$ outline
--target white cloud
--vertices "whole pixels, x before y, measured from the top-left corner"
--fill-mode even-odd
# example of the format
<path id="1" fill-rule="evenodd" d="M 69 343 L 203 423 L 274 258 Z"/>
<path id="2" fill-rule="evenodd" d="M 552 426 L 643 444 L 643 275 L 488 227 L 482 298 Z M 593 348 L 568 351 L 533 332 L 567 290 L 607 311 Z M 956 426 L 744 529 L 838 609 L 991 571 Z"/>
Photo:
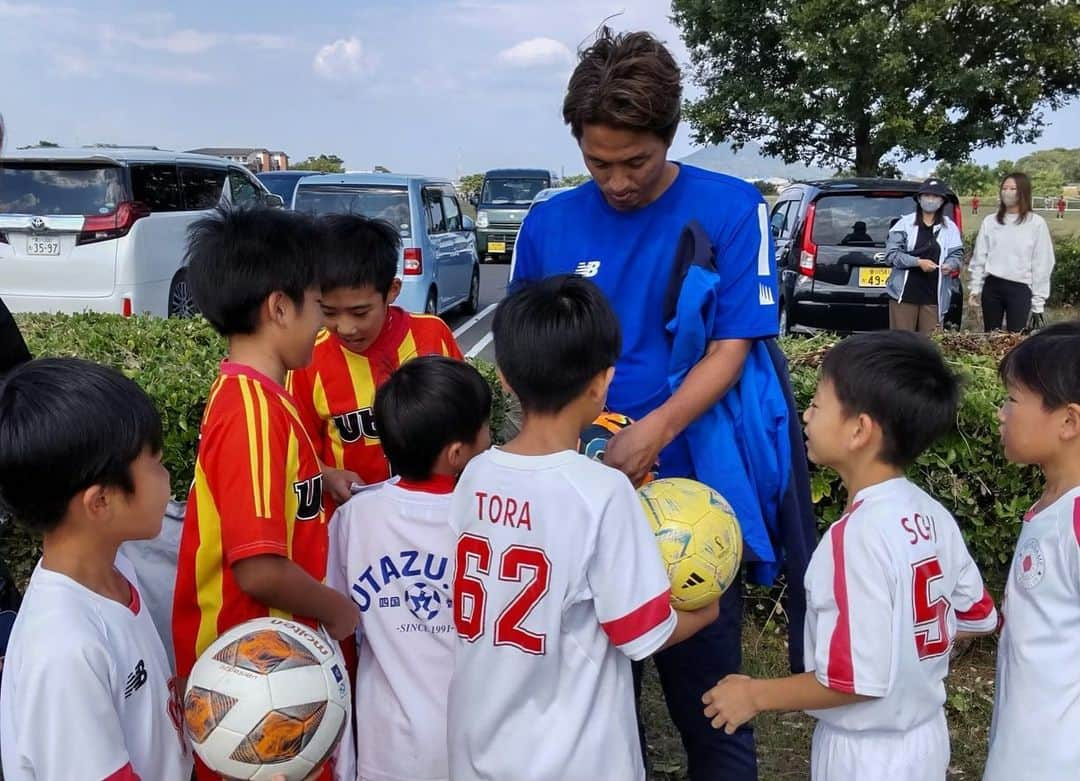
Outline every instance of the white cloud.
<path id="1" fill-rule="evenodd" d="M 313 68 L 316 74 L 328 80 L 345 80 L 368 74 L 374 69 L 375 63 L 374 58 L 366 52 L 360 40 L 354 36 L 347 39 L 339 39 L 323 46 L 317 52 L 313 61 Z"/>
<path id="2" fill-rule="evenodd" d="M 212 33 L 189 29 L 181 29 L 164 36 L 150 37 L 143 37 L 136 35 L 131 35 L 129 40 L 137 46 L 144 49 L 154 51 L 162 51 L 173 54 L 184 55 L 201 53 L 220 44 L 222 40 L 222 36 Z"/>
<path id="3" fill-rule="evenodd" d="M 543 67 L 568 64 L 574 61 L 574 55 L 566 45 L 552 38 L 540 37 L 523 41 L 510 48 L 501 51 L 498 55 L 498 59 L 502 62 L 513 67 L 524 68 Z"/>

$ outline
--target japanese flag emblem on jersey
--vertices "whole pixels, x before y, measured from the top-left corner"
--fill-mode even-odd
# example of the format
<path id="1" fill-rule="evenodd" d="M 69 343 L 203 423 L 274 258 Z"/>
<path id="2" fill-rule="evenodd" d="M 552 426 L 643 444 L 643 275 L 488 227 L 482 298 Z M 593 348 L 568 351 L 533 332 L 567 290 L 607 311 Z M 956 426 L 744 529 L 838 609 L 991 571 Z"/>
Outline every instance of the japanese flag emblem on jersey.
<path id="1" fill-rule="evenodd" d="M 1045 575 L 1045 558 L 1038 540 L 1033 538 L 1024 543 L 1018 551 L 1015 563 L 1015 573 L 1017 581 L 1025 588 L 1030 590 L 1039 584 Z"/>

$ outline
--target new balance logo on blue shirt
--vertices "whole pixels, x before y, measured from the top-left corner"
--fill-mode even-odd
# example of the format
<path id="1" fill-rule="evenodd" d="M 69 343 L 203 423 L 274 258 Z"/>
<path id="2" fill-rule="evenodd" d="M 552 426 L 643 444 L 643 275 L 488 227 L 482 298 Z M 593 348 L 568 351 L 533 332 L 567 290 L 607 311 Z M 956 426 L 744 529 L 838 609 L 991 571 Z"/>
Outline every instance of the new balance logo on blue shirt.
<path id="1" fill-rule="evenodd" d="M 583 261 L 578 263 L 573 275 L 585 278 L 591 278 L 596 276 L 600 268 L 601 262 L 597 260 L 591 261 Z"/>
<path id="2" fill-rule="evenodd" d="M 775 304 L 774 296 L 771 287 L 766 284 L 759 283 L 759 304 L 762 306 L 771 306 Z"/>

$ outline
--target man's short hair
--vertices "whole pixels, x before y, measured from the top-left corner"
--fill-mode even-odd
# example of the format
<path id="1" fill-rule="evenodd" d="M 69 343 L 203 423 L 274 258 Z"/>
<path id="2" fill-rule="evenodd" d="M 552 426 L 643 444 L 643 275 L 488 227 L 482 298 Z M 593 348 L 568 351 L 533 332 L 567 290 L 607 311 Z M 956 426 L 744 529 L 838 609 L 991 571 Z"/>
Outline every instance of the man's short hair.
<path id="1" fill-rule="evenodd" d="M 323 292 L 344 288 L 357 288 L 372 287 L 385 298 L 388 294 L 396 274 L 401 242 L 399 230 L 385 220 L 369 218 L 361 215 L 336 214 L 323 217 L 321 221 L 326 232 L 325 249 L 320 265 L 319 276 L 320 286 Z"/>
<path id="2" fill-rule="evenodd" d="M 999 373 L 1002 380 L 1006 385 L 1017 384 L 1039 395 L 1046 409 L 1051 410 L 1075 403 L 1080 405 L 1080 321 L 1068 321 L 1054 324 L 1039 331 L 1018 344 L 1000 362 Z"/>
<path id="3" fill-rule="evenodd" d="M 457 442 L 474 443 L 491 416 L 492 393 L 489 385 L 474 367 L 465 362 L 441 356 L 429 355 L 412 360 L 400 367 L 376 393 L 375 408 L 375 422 L 382 446 L 394 473 L 410 480 L 423 480 L 429 478 L 440 454 L 447 446 Z"/>
<path id="4" fill-rule="evenodd" d="M 822 379 L 830 381 L 845 413 L 851 416 L 866 414 L 881 427 L 884 434 L 880 460 L 903 469 L 911 464 L 932 444 L 951 430 L 955 425 L 961 390 L 958 377 L 947 365 L 938 347 L 925 336 L 905 331 L 881 331 L 848 337 L 840 342 L 826 354 L 821 371 Z"/>
<path id="5" fill-rule="evenodd" d="M 526 286 L 504 299 L 497 308 L 492 327 L 498 367 L 526 412 L 556 413 L 581 396 L 596 375 L 615 365 L 621 350 L 621 334 L 617 318 L 600 289 L 591 281 L 575 276 L 555 276 Z"/>
<path id="6" fill-rule="evenodd" d="M 255 333 L 259 324 L 259 310 L 272 293 L 281 291 L 300 307 L 304 302 L 305 291 L 317 286 L 317 269 L 322 254 L 323 232 L 310 217 L 296 212 L 267 208 L 242 209 L 221 207 L 211 214 L 196 221 L 188 230 L 187 281 L 196 306 L 217 331 L 225 336 Z"/>
<path id="7" fill-rule="evenodd" d="M 130 467 L 145 449 L 160 453 L 162 446 L 162 428 L 159 414 L 146 394 L 132 381 L 114 369 L 76 358 L 48 358 L 31 361 L 12 370 L 0 383 L 0 510 L 37 532 L 47 532 L 59 526 L 70 502 L 78 493 L 94 485 L 113 486 L 131 494 L 135 489 Z"/>
<path id="8" fill-rule="evenodd" d="M 671 52 L 651 34 L 646 32 L 615 33 L 605 25 L 601 30 L 593 44 L 579 54 L 579 62 L 570 79 L 563 105 L 563 117 L 576 139 L 581 140 L 585 125 L 604 125 L 628 130 L 653 132 L 667 144 L 672 142 L 680 120 L 682 95 L 681 72 Z"/>

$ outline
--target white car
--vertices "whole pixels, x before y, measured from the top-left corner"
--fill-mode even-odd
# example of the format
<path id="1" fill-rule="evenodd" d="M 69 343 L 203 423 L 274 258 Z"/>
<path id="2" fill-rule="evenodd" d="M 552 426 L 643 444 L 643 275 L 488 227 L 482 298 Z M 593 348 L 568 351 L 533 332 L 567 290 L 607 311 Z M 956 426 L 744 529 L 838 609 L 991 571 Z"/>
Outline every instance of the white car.
<path id="1" fill-rule="evenodd" d="M 282 199 L 270 193 L 248 170 L 226 160 L 209 156 L 141 149 L 47 148 L 16 151 L 0 160 L 0 296 L 13 312 L 107 312 L 128 316 L 142 312 L 160 316 L 189 316 L 196 311 L 186 284 L 184 262 L 189 225 L 222 202 L 242 206 L 282 206 Z"/>

